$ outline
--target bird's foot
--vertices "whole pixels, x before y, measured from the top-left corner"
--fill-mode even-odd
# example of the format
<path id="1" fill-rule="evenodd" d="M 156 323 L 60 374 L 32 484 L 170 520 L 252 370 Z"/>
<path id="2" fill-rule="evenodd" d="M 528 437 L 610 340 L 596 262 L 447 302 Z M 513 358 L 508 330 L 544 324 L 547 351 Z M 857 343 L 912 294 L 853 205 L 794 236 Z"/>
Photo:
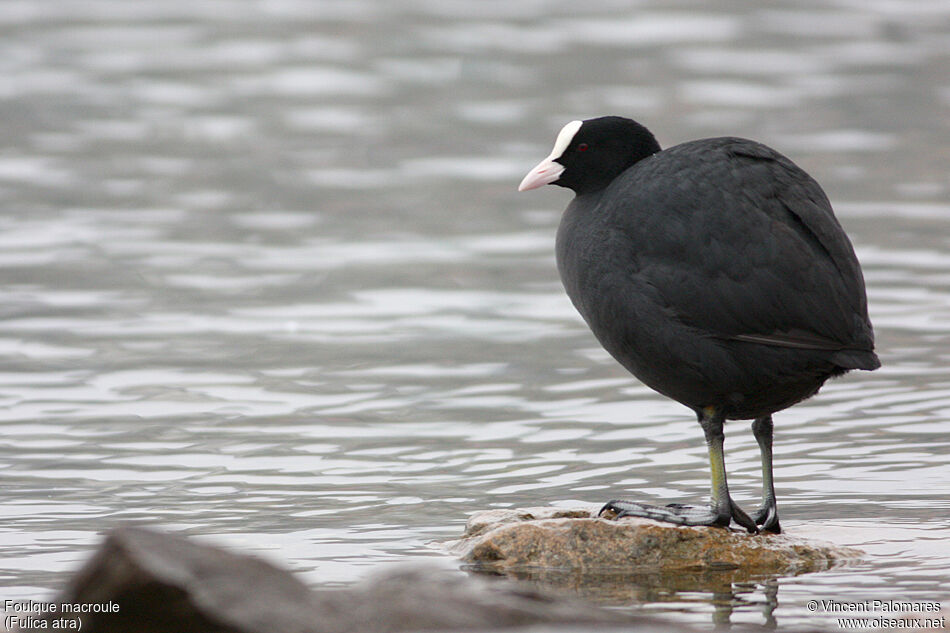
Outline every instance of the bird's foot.
<path id="1" fill-rule="evenodd" d="M 695 526 L 708 526 L 727 527 L 732 520 L 753 534 L 759 531 L 754 521 L 737 505 L 730 498 L 729 502 L 730 508 L 728 512 L 717 511 L 709 506 L 691 506 L 679 504 L 669 504 L 664 507 L 645 504 L 623 500 L 613 500 L 604 505 L 597 515 L 601 516 L 608 510 L 615 513 L 614 519 L 626 516 L 641 517 L 680 525 Z"/>
<path id="2" fill-rule="evenodd" d="M 778 516 L 777 507 L 774 501 L 771 503 L 766 503 L 754 513 L 752 517 L 756 525 L 760 526 L 759 530 L 777 534 L 781 534 L 781 528 Z"/>

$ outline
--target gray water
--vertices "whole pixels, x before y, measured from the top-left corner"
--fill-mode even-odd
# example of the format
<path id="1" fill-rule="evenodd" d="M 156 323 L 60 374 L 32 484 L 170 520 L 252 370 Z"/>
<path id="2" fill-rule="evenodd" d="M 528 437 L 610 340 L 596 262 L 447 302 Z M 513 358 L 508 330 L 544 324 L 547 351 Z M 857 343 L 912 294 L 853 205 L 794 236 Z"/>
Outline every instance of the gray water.
<path id="1" fill-rule="evenodd" d="M 828 615 L 807 610 L 810 599 L 940 601 L 950 608 L 950 425 L 943 410 L 950 404 L 950 4 L 893 0 L 782 2 L 628 2 L 518 1 L 89 0 L 45 2 L 6 0 L 0 6 L 0 517 L 0 599 L 46 598 L 112 526 L 131 522 L 204 537 L 282 562 L 315 586 L 344 586 L 393 561 L 451 560 L 433 544 L 458 536 L 469 513 L 486 508 L 604 501 L 619 496 L 657 502 L 702 500 L 709 493 L 705 448 L 691 412 L 638 384 L 602 351 L 563 295 L 553 263 L 553 235 L 569 193 L 558 188 L 518 195 L 520 177 L 546 153 L 563 122 L 611 112 L 647 123 L 664 145 L 704 136 L 731 134 L 757 138 L 788 154 L 823 183 L 863 262 L 883 369 L 834 380 L 819 396 L 776 416 L 776 478 L 786 531 L 862 548 L 869 556 L 857 566 L 737 586 L 725 594 L 704 590 L 645 591 L 626 604 L 688 622 L 767 623 L 768 604 L 778 625 L 834 626 Z M 757 449 L 745 422 L 727 426 L 727 466 L 735 498 L 751 508 L 760 493 Z"/>

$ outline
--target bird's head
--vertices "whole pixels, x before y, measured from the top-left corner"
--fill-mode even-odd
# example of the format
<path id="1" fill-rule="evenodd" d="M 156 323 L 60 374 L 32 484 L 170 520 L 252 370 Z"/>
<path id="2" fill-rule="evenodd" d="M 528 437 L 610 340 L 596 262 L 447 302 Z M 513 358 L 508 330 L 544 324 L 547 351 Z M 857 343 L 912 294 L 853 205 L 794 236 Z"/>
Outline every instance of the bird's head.
<path id="1" fill-rule="evenodd" d="M 578 194 L 594 192 L 604 188 L 625 170 L 640 160 L 660 151 L 660 147 L 653 135 L 645 127 L 630 119 L 616 116 L 607 116 L 593 119 L 571 121 L 558 133 L 552 152 L 528 173 L 519 186 L 519 191 L 531 190 L 547 184 L 553 184 L 571 189 Z"/>

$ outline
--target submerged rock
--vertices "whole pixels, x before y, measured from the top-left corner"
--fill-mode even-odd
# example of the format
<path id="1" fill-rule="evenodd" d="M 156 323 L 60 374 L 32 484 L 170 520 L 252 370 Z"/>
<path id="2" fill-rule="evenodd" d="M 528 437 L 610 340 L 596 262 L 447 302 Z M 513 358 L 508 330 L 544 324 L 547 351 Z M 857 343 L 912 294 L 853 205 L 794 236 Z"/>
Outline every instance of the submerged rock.
<path id="1" fill-rule="evenodd" d="M 597 517 L 595 508 L 568 509 L 547 507 L 510 510 L 493 510 L 477 513 L 470 518 L 462 538 L 449 544 L 449 548 L 466 562 L 491 571 L 505 572 L 538 568 L 587 572 L 627 572 L 678 573 L 732 570 L 751 575 L 796 574 L 823 570 L 844 561 L 860 558 L 860 551 L 823 542 L 807 540 L 785 534 L 751 534 L 722 528 L 681 526 L 628 516 L 618 520 Z"/>
<path id="2" fill-rule="evenodd" d="M 484 631 L 521 626 L 541 626 L 537 631 L 601 630 L 655 632 L 681 630 L 646 617 L 606 610 L 562 595 L 533 589 L 503 580 L 472 577 L 432 565 L 391 570 L 347 589 L 313 591 L 290 573 L 258 558 L 231 552 L 174 535 L 138 528 L 124 528 L 112 531 L 92 558 L 68 580 L 66 587 L 50 604 L 79 606 L 81 613 L 67 617 L 42 611 L 18 631 L 43 631 L 55 628 L 79 629 L 87 633 L 135 632 L 140 633 L 190 632 L 213 633 L 380 633 L 404 631 Z M 81 608 L 99 606 L 104 612 Z"/>

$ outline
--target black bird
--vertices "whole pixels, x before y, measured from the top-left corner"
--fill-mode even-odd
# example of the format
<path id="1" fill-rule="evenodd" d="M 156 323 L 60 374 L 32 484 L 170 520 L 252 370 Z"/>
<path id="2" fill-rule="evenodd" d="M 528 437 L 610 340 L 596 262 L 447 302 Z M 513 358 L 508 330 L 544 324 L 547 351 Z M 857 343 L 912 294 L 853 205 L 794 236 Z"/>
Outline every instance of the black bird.
<path id="1" fill-rule="evenodd" d="M 850 243 L 819 184 L 784 155 L 758 142 L 732 137 L 701 139 L 662 150 L 653 135 L 639 123 L 622 117 L 610 116 L 568 123 L 558 134 L 552 153 L 527 174 L 518 189 L 522 191 L 553 183 L 573 190 L 576 195 L 563 214 L 557 234 L 556 252 L 559 274 L 569 297 L 605 349 L 648 387 L 694 410 L 705 434 L 711 466 L 711 507 L 653 506 L 622 500 L 609 501 L 601 510 L 689 525 L 728 526 L 731 520 L 751 531 L 781 532 L 772 479 L 772 414 L 813 396 L 825 381 L 853 369 L 878 369 L 862 271 Z M 723 456 L 723 425 L 726 420 L 753 420 L 752 429 L 761 451 L 763 478 L 762 506 L 751 518 L 730 498 Z"/>

